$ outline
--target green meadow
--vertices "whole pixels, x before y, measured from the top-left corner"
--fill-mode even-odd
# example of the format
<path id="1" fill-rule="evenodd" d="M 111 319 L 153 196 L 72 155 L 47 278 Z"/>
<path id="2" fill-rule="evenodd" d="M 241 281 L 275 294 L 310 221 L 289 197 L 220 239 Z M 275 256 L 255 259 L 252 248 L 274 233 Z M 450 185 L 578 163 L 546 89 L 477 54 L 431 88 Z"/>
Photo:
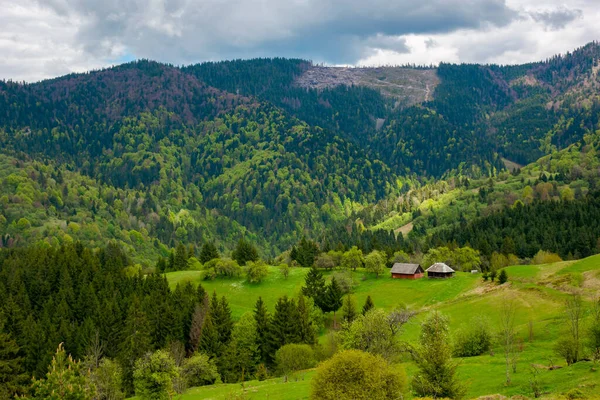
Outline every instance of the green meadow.
<path id="1" fill-rule="evenodd" d="M 388 310 L 402 303 L 419 312 L 405 327 L 400 339 L 412 343 L 418 342 L 421 320 L 433 309 L 439 310 L 450 318 L 450 328 L 454 332 L 468 325 L 473 318 L 482 316 L 488 320 L 492 330 L 498 331 L 500 307 L 508 299 L 513 299 L 516 306 L 515 322 L 519 355 L 516 374 L 511 373 L 512 383 L 505 386 L 505 361 L 502 348 L 496 344 L 491 352 L 482 356 L 459 359 L 459 371 L 461 378 L 468 386 L 467 398 L 475 398 L 486 395 L 523 396 L 533 398 L 530 382 L 535 368 L 538 372 L 538 380 L 543 387 L 544 399 L 573 398 L 580 394 L 586 398 L 600 398 L 600 371 L 596 371 L 590 361 L 583 361 L 569 367 L 554 352 L 555 343 L 563 332 L 564 322 L 563 304 L 569 293 L 581 293 L 588 306 L 591 300 L 600 293 L 600 256 L 594 256 L 583 260 L 543 265 L 522 265 L 507 267 L 509 282 L 502 286 L 482 280 L 479 274 L 459 273 L 450 280 L 393 280 L 386 274 L 377 278 L 361 270 L 352 273 L 356 286 L 353 293 L 360 308 L 369 294 L 376 306 Z M 203 281 L 201 271 L 170 272 L 167 277 L 172 286 L 185 281 L 202 284 L 207 290 L 227 297 L 235 320 L 251 309 L 260 295 L 272 310 L 277 299 L 283 295 L 296 296 L 302 287 L 307 270 L 298 268 L 292 270 L 287 280 L 283 278 L 276 267 L 270 267 L 270 276 L 260 284 L 248 284 L 243 278 Z M 252 381 L 242 384 L 224 384 L 189 389 L 181 399 L 308 399 L 310 391 L 310 379 L 315 371 L 308 371 L 285 383 L 280 377 L 261 382 Z M 406 359 L 403 364 L 410 378 L 416 371 L 410 360 Z M 561 366 L 551 371 L 548 366 Z"/>

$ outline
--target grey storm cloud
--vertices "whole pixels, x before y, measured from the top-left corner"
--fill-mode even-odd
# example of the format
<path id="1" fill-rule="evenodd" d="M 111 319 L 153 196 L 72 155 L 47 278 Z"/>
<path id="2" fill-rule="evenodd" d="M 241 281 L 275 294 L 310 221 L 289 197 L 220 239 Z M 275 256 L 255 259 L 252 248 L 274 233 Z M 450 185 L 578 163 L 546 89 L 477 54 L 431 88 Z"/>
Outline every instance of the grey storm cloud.
<path id="1" fill-rule="evenodd" d="M 439 34 L 464 29 L 506 26 L 519 17 L 519 12 L 509 7 L 504 0 L 287 0 L 262 0 L 258 1 L 230 0 L 37 0 L 41 6 L 49 7 L 59 14 L 74 16 L 84 21 L 77 33 L 79 42 L 90 55 L 101 56 L 113 45 L 123 46 L 136 57 L 144 57 L 178 63 L 185 63 L 209 59 L 240 58 L 260 56 L 286 56 L 303 57 L 330 63 L 353 63 L 379 49 L 401 53 L 409 51 L 405 41 L 397 36 L 409 34 Z M 559 19 L 552 14 L 546 18 Z"/>
<path id="2" fill-rule="evenodd" d="M 543 23 L 547 27 L 550 29 L 556 30 L 564 28 L 568 24 L 576 19 L 581 18 L 583 11 L 578 9 L 573 9 L 561 8 L 556 10 L 546 11 L 542 11 L 530 12 L 531 17 L 537 22 Z"/>

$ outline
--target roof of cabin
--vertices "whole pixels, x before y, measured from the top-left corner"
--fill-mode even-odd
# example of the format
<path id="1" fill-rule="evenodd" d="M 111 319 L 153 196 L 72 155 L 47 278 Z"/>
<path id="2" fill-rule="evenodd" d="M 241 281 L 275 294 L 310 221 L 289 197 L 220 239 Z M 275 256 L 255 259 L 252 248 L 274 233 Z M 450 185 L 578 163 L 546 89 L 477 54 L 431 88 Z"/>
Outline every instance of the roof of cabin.
<path id="1" fill-rule="evenodd" d="M 410 275 L 414 274 L 418 272 L 420 266 L 419 264 L 403 263 L 395 263 L 392 268 L 391 271 L 392 274 L 405 274 Z"/>
<path id="2" fill-rule="evenodd" d="M 455 272 L 454 270 L 444 263 L 438 262 L 429 267 L 426 271 L 428 272 L 441 273 L 451 273 Z"/>

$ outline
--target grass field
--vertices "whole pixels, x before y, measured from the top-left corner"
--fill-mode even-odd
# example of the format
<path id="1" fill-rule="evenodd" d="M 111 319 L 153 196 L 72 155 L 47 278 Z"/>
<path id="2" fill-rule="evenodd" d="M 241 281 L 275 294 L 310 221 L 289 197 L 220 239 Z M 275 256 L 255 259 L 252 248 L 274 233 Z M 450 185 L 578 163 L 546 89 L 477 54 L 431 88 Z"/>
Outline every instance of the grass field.
<path id="1" fill-rule="evenodd" d="M 562 331 L 564 300 L 570 292 L 581 292 L 588 301 L 599 292 L 600 255 L 579 261 L 542 265 L 508 267 L 509 283 L 501 286 L 482 281 L 480 275 L 461 273 L 449 280 L 392 280 L 387 274 L 377 279 L 360 270 L 353 274 L 357 284 L 354 294 L 360 307 L 368 294 L 372 296 L 376 306 L 390 310 L 402 302 L 420 312 L 404 329 L 400 339 L 413 343 L 418 339 L 422 319 L 433 309 L 439 310 L 450 318 L 451 331 L 455 331 L 468 325 L 472 318 L 480 316 L 487 318 L 492 329 L 498 330 L 500 305 L 508 298 L 513 298 L 517 305 L 516 326 L 520 352 L 516 373 L 512 375 L 512 384 L 504 385 L 505 362 L 501 347 L 496 346 L 491 354 L 460 359 L 459 374 L 468 385 L 467 399 L 492 394 L 532 396 L 530 385 L 532 365 L 537 367 L 546 399 L 565 398 L 567 391 L 577 388 L 588 398 L 600 398 L 600 372 L 593 371 L 591 362 L 580 362 L 569 368 L 554 352 L 554 344 Z M 201 283 L 210 293 L 214 290 L 228 298 L 235 319 L 247 311 L 251 311 L 257 298 L 261 295 L 272 310 L 276 301 L 281 295 L 295 296 L 300 292 L 307 269 L 293 269 L 288 279 L 284 280 L 273 266 L 270 275 L 264 282 L 254 285 L 246 283 L 243 278 L 229 280 L 201 281 L 203 275 L 198 271 L 186 271 L 166 274 L 171 285 L 186 281 Z M 190 389 L 181 399 L 308 399 L 310 391 L 310 378 L 315 371 L 308 371 L 295 381 L 284 383 L 280 377 L 262 382 L 246 382 L 243 390 L 240 384 L 226 384 Z M 404 365 L 410 378 L 415 372 L 415 366 L 407 360 Z M 561 365 L 559 370 L 547 370 L 548 365 Z"/>

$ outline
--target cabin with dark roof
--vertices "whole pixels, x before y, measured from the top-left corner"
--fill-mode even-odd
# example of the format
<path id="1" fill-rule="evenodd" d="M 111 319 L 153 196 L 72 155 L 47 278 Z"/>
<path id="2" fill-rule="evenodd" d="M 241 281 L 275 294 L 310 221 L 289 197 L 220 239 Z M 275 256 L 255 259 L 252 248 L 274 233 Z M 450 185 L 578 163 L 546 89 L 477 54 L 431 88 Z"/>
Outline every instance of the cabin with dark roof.
<path id="1" fill-rule="evenodd" d="M 444 263 L 435 263 L 426 270 L 428 278 L 449 278 L 454 276 L 455 271 Z"/>
<path id="2" fill-rule="evenodd" d="M 391 274 L 392 278 L 397 279 L 421 279 L 424 275 L 424 271 L 422 267 L 418 264 L 400 263 L 395 263 L 391 270 Z"/>

